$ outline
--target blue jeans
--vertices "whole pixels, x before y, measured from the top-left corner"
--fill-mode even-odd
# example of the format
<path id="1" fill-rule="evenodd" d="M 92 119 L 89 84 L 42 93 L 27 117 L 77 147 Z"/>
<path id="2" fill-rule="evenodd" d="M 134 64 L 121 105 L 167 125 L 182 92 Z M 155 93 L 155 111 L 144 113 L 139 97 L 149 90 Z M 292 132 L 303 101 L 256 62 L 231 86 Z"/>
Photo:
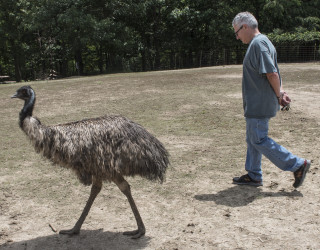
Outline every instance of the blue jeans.
<path id="1" fill-rule="evenodd" d="M 294 172 L 304 163 L 304 159 L 298 157 L 294 155 L 285 148 L 275 142 L 275 141 L 268 137 L 269 118 L 263 119 L 246 118 L 246 131 L 247 151 L 247 155 L 246 159 L 245 168 L 249 175 L 252 179 L 258 181 L 262 181 L 262 177 L 261 160 L 263 155 L 271 161 L 275 165 L 282 170 Z"/>

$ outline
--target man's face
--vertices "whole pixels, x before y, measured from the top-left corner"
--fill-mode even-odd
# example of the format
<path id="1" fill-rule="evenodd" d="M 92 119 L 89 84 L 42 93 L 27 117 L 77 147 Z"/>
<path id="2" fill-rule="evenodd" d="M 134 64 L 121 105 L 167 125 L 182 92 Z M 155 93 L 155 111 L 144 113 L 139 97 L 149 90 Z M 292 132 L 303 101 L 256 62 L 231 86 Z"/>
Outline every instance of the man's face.
<path id="1" fill-rule="evenodd" d="M 235 25 L 233 26 L 235 33 L 235 35 L 237 40 L 241 40 L 244 44 L 248 44 L 250 42 L 248 36 L 248 27 L 245 23 L 244 25 L 238 26 L 239 25 Z"/>

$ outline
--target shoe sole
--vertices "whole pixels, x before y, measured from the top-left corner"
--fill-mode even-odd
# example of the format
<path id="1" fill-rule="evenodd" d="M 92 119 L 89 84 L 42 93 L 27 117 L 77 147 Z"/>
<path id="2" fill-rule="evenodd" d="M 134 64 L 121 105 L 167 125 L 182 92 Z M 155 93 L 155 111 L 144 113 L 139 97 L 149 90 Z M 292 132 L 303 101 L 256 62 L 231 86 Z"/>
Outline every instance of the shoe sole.
<path id="1" fill-rule="evenodd" d="M 252 183 L 254 182 L 247 183 L 241 183 L 233 181 L 233 184 L 240 185 L 256 186 L 263 186 L 263 184 L 261 183 Z"/>
<path id="2" fill-rule="evenodd" d="M 302 175 L 302 177 L 299 183 L 296 185 L 293 184 L 294 187 L 296 188 L 300 187 L 303 183 L 306 176 L 306 174 L 309 170 L 311 166 L 311 161 L 309 160 L 307 160 L 307 163 Z"/>

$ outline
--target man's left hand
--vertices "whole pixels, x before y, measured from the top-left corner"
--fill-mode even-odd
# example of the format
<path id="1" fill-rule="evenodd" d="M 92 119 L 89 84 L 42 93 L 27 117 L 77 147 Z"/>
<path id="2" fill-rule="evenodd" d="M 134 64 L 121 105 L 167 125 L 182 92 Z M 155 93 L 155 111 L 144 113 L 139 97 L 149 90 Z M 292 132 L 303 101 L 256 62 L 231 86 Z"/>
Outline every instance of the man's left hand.
<path id="1" fill-rule="evenodd" d="M 291 99 L 286 92 L 281 92 L 280 95 L 279 103 L 282 107 L 283 106 L 282 110 L 289 110 L 291 101 Z"/>

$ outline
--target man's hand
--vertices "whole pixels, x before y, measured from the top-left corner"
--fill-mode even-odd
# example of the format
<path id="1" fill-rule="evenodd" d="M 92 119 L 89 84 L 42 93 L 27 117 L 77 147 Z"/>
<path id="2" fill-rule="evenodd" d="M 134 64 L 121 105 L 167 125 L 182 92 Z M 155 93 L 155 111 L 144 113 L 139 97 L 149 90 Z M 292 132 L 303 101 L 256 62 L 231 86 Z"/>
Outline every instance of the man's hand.
<path id="1" fill-rule="evenodd" d="M 286 92 L 282 92 L 281 90 L 280 95 L 279 103 L 282 107 L 283 106 L 282 110 L 286 110 L 288 111 L 290 107 L 291 100 L 287 93 Z"/>

